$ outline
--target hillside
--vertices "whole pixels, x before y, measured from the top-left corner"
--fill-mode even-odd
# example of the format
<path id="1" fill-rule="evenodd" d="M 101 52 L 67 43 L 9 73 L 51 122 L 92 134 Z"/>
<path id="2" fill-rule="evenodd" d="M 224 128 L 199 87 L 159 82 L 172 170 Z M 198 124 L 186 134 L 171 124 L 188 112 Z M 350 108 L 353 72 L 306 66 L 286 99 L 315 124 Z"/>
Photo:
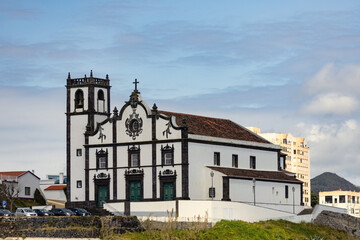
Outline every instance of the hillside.
<path id="1" fill-rule="evenodd" d="M 311 191 L 317 193 L 321 191 L 331 191 L 341 189 L 347 191 L 360 191 L 360 188 L 356 186 L 350 182 L 334 173 L 326 172 L 323 173 L 311 179 Z"/>

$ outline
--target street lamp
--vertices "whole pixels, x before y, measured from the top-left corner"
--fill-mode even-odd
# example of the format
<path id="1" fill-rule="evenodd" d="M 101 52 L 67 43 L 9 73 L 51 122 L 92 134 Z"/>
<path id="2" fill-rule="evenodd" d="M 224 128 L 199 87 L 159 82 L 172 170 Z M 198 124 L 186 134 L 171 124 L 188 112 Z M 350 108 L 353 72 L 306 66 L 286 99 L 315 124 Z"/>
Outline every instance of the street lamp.
<path id="1" fill-rule="evenodd" d="M 295 215 L 295 199 L 294 195 L 295 191 L 295 187 L 292 187 L 293 197 L 293 212 Z"/>
<path id="2" fill-rule="evenodd" d="M 210 172 L 211 180 L 211 188 L 209 193 L 212 200 L 213 200 L 213 199 L 215 195 L 215 190 L 213 186 L 213 182 L 214 172 L 212 171 Z"/>
<path id="3" fill-rule="evenodd" d="M 255 207 L 256 204 L 255 191 L 256 179 L 254 178 L 252 179 L 253 185 L 253 203 Z"/>

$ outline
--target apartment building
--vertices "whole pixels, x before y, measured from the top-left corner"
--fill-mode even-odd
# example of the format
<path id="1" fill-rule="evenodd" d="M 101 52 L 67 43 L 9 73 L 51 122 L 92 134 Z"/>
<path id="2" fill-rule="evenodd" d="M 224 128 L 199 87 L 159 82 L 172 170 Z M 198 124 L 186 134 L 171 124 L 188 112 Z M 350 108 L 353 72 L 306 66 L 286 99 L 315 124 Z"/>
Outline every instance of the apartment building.
<path id="1" fill-rule="evenodd" d="M 360 194 L 359 192 L 351 191 L 343 191 L 340 189 L 335 191 L 319 192 L 319 204 L 325 205 L 342 208 L 347 209 L 348 214 L 353 216 L 356 217 L 360 217 Z"/>
<path id="2" fill-rule="evenodd" d="M 303 187 L 303 201 L 305 206 L 310 206 L 311 204 L 310 174 L 310 155 L 309 148 L 306 141 L 304 137 L 295 137 L 291 134 L 279 133 L 261 133 L 261 128 L 252 127 L 248 127 L 248 129 L 264 138 L 269 141 L 277 145 L 280 145 L 282 149 L 281 153 L 286 154 L 286 157 L 284 167 L 285 170 L 296 174 L 296 178 L 304 182 Z"/>

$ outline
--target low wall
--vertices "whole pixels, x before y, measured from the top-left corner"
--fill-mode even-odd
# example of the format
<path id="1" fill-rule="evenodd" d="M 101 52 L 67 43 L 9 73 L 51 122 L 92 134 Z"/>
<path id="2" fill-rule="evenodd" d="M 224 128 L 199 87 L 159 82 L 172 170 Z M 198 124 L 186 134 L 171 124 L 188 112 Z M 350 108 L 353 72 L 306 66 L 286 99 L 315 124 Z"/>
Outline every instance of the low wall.
<path id="1" fill-rule="evenodd" d="M 0 238 L 13 237 L 32 237 L 55 238 L 97 238 L 113 232 L 118 233 L 123 233 L 126 231 L 141 231 L 142 229 L 140 223 L 136 217 L 120 217 L 110 216 L 104 217 L 91 216 L 87 217 L 0 217 Z"/>
<path id="2" fill-rule="evenodd" d="M 125 211 L 125 206 L 127 203 L 130 207 L 129 214 L 141 218 L 149 218 L 160 221 L 167 221 L 168 217 L 176 217 L 178 221 L 201 221 L 216 222 L 223 219 L 230 220 L 241 220 L 251 222 L 277 218 L 277 219 L 289 217 L 295 215 L 292 213 L 286 212 L 238 202 L 216 201 L 204 201 L 182 200 L 175 201 L 142 202 L 112 203 L 103 204 L 105 209 L 116 215 L 123 215 Z"/>

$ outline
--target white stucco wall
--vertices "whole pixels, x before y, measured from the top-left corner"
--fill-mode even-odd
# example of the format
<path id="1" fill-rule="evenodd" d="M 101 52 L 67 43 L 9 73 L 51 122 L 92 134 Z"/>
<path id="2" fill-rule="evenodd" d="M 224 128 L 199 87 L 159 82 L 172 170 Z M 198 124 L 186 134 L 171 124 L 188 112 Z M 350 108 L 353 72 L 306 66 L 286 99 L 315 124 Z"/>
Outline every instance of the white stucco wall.
<path id="1" fill-rule="evenodd" d="M 29 172 L 27 172 L 18 178 L 18 184 L 17 186 L 19 190 L 19 197 L 22 198 L 32 198 L 34 197 L 34 193 L 37 188 L 40 190 L 40 185 L 39 187 L 40 181 L 40 179 L 36 178 L 34 175 Z M 30 195 L 25 195 L 25 187 L 30 187 Z"/>
<path id="2" fill-rule="evenodd" d="M 301 189 L 300 184 L 295 184 L 278 182 L 260 181 L 255 181 L 255 204 L 261 206 L 273 209 L 278 209 L 283 211 L 292 212 L 295 207 L 295 212 L 300 211 L 297 209 L 302 209 L 301 202 Z M 253 204 L 254 200 L 253 184 L 252 180 L 236 179 L 230 179 L 230 197 L 231 201 L 238 201 Z M 288 198 L 285 198 L 285 186 L 288 186 Z M 293 193 L 292 188 L 294 187 L 295 191 Z"/>

